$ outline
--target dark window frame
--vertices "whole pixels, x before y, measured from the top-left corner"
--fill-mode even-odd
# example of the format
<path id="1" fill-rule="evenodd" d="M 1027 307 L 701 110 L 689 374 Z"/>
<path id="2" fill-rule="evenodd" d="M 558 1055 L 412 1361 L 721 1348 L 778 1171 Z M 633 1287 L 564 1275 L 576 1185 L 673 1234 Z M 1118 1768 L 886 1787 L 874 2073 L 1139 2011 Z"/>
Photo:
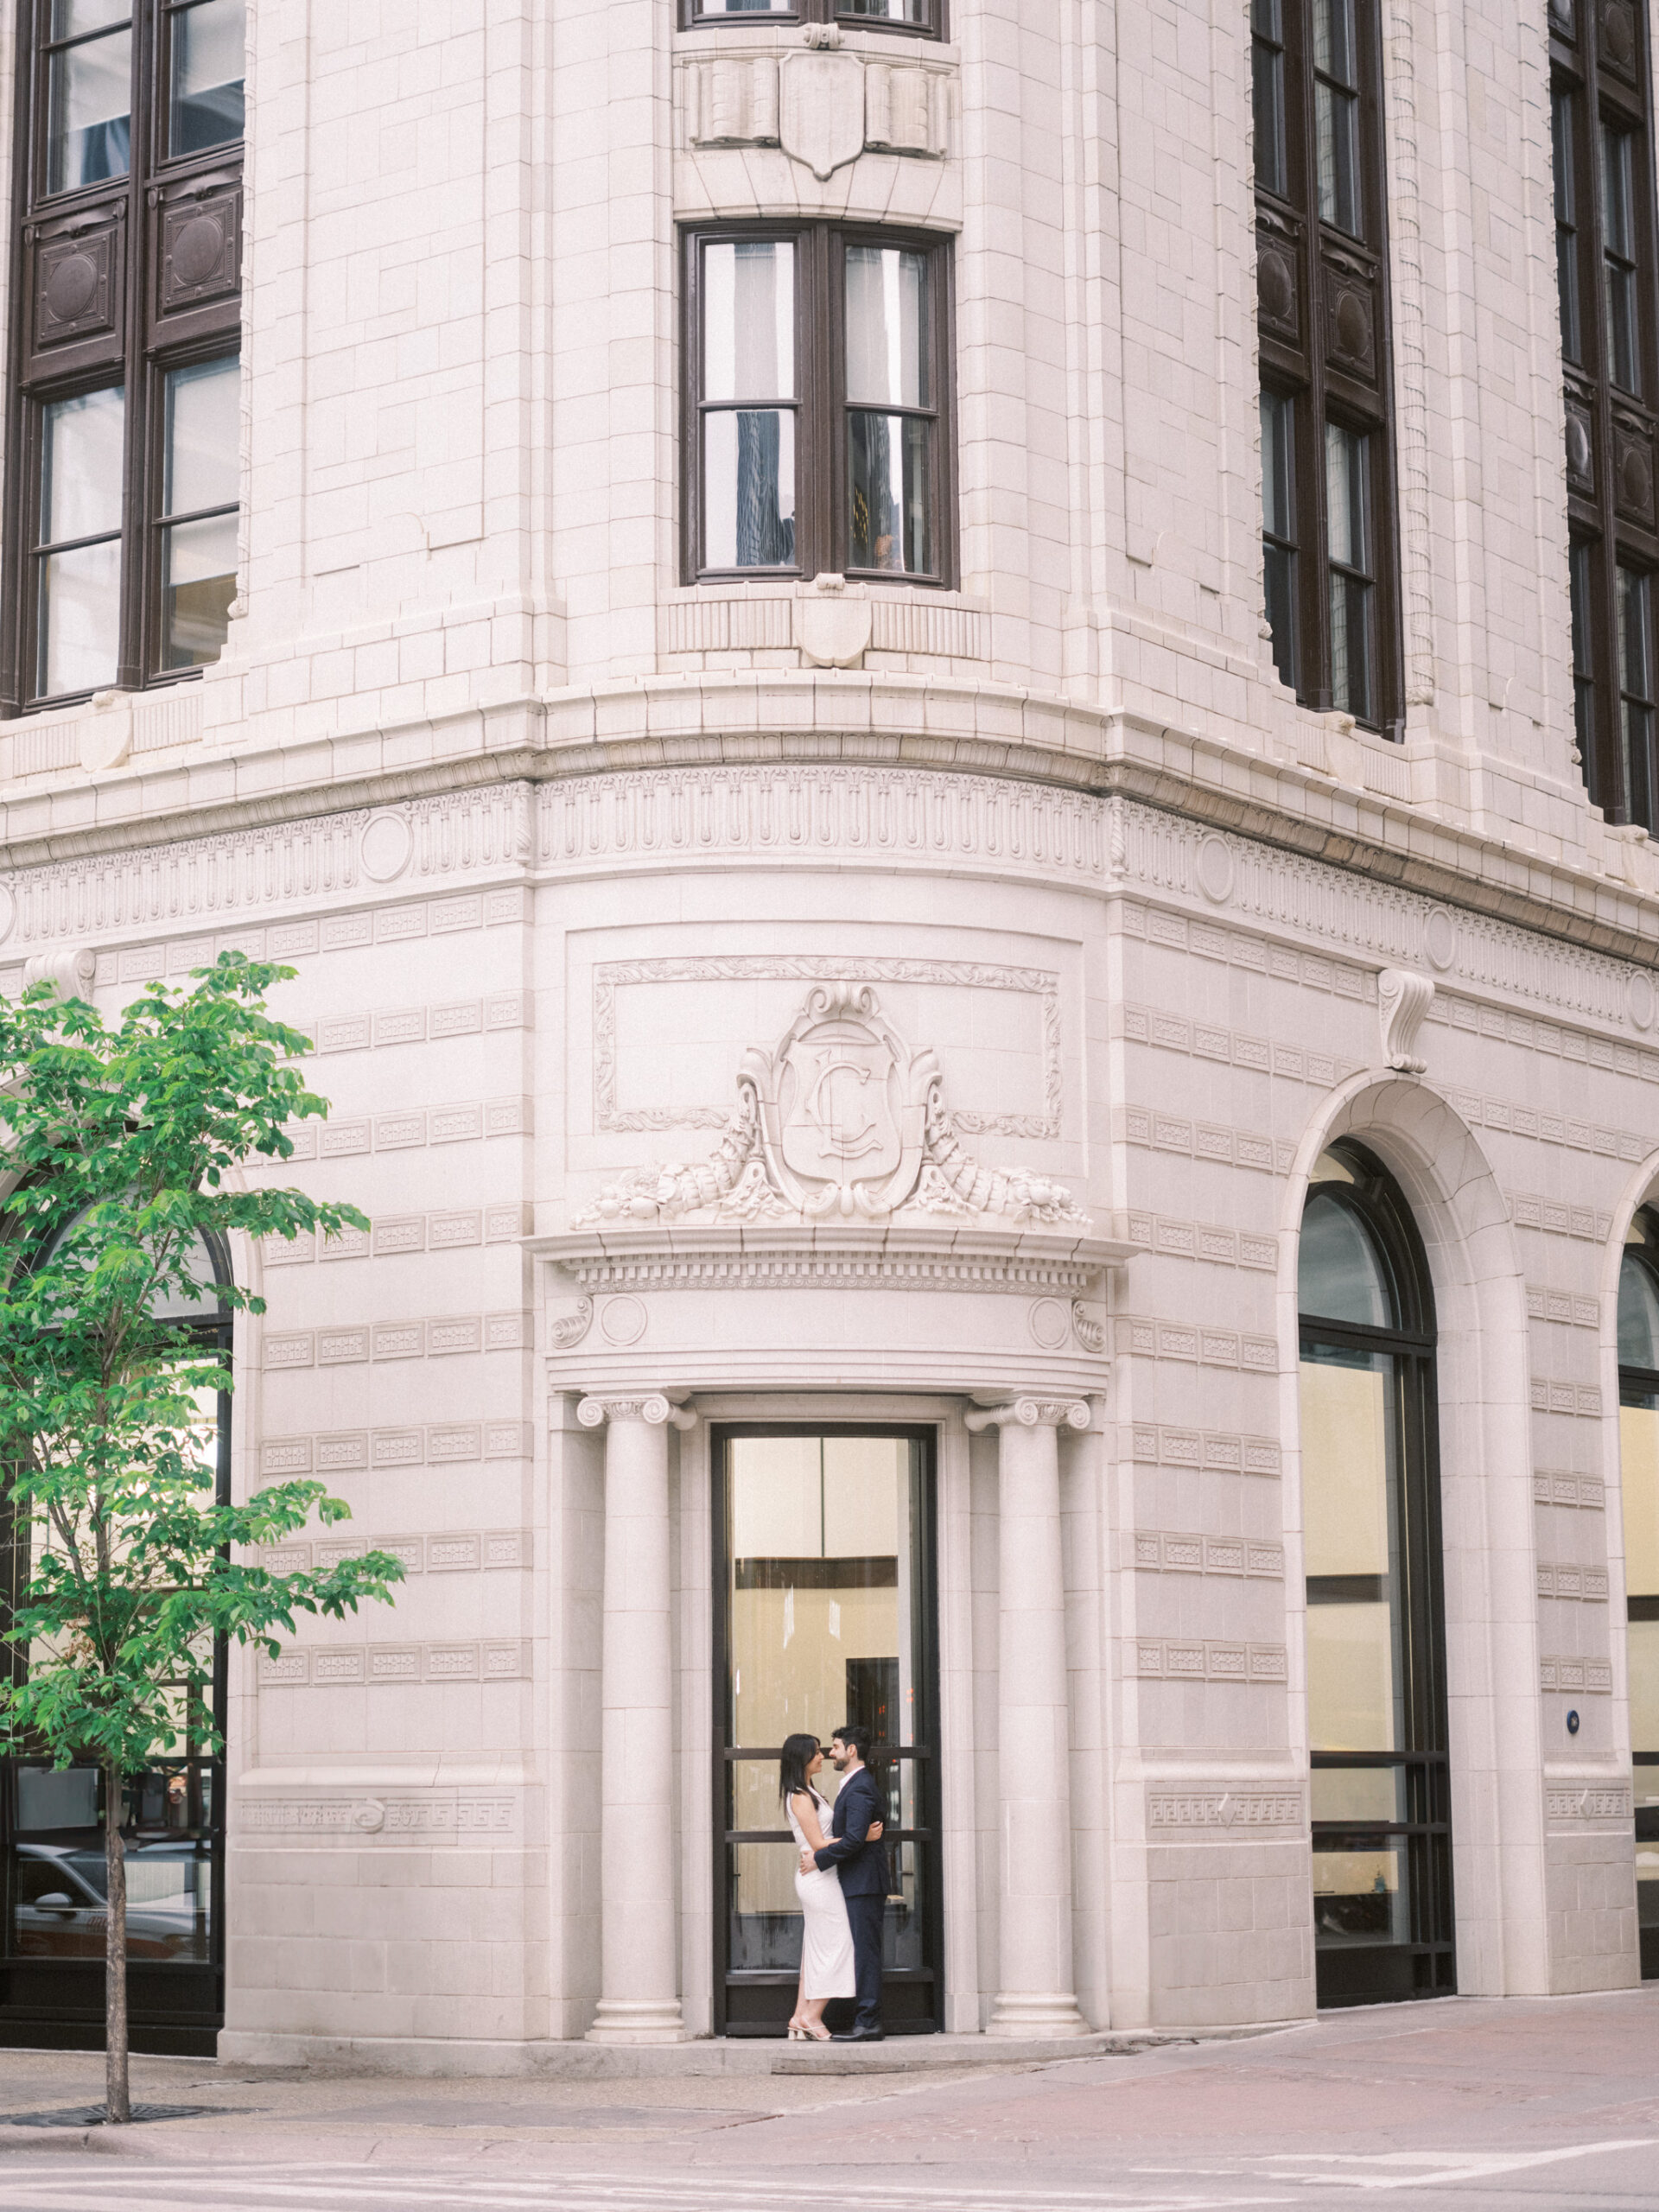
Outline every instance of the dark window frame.
<path id="1" fill-rule="evenodd" d="M 118 643 L 111 688 L 138 692 L 195 680 L 200 667 L 163 667 L 164 541 L 156 524 L 162 492 L 162 401 L 170 370 L 240 353 L 243 140 L 175 157 L 168 153 L 175 27 L 201 0 L 133 0 L 130 171 L 56 194 L 47 192 L 50 0 L 17 0 L 17 105 L 13 175 L 11 405 L 7 433 L 7 510 L 3 537 L 4 607 L 0 610 L 0 718 L 62 710 L 92 696 L 90 688 L 49 693 L 41 688 L 38 558 L 43 409 L 52 402 L 120 385 L 125 391 Z M 54 264 L 72 251 L 92 264 L 91 311 L 54 330 L 49 290 Z M 201 265 L 203 231 L 185 232 L 204 221 L 220 234 L 217 261 Z"/>
<path id="2" fill-rule="evenodd" d="M 916 1688 L 916 1741 L 899 1746 L 875 1746 L 870 1764 L 880 1769 L 902 1757 L 921 1768 L 918 1799 L 924 1822 L 909 1830 L 892 1821 L 883 1832 L 887 1844 L 912 1843 L 927 1868 L 922 1933 L 931 1964 L 923 1969 L 887 1970 L 884 1978 L 886 2030 L 888 2035 L 944 2031 L 946 1958 L 944 1936 L 938 1585 L 938 1430 L 927 1423 L 784 1422 L 759 1421 L 716 1423 L 710 1433 L 712 1652 L 711 1795 L 713 1810 L 714 2033 L 720 2037 L 776 2037 L 784 2033 L 798 1978 L 776 1971 L 735 1972 L 729 1967 L 729 1853 L 738 1842 L 788 1842 L 787 1825 L 758 1832 L 729 1827 L 730 1770 L 735 1758 L 777 1758 L 782 1747 L 735 1746 L 728 1742 L 731 1628 L 728 1595 L 728 1443 L 732 1438 L 860 1436 L 907 1440 L 919 1447 L 919 1512 L 914 1592 L 923 1665 Z"/>
<path id="3" fill-rule="evenodd" d="M 1656 1293 L 1659 1293 L 1659 1212 L 1649 1205 L 1640 1208 L 1632 1224 L 1642 1242 L 1633 1246 L 1627 1238 L 1623 1261 L 1632 1260 L 1649 1274 Z M 1659 1407 L 1659 1371 L 1621 1362 L 1618 1370 L 1620 1406 Z M 1659 1929 L 1650 1925 L 1638 1925 L 1639 1967 L 1643 1980 L 1659 1980 Z M 1637 1845 L 1659 1843 L 1659 1808 L 1638 1802 L 1635 1809 L 1635 1835 Z M 1626 1563 L 1627 1586 L 1624 1594 L 1627 1621 L 1659 1621 L 1659 1598 L 1649 1594 L 1632 1595 L 1629 1591 Z M 1659 1750 L 1637 1750 L 1632 1747 L 1632 1768 L 1659 1769 Z"/>
<path id="4" fill-rule="evenodd" d="M 228 1767 L 222 1752 L 186 1752 L 159 1762 L 155 1772 L 185 1770 L 207 1816 L 201 1822 L 210 1860 L 210 1956 L 206 1964 L 129 1958 L 128 1974 L 132 2046 L 137 2051 L 212 2057 L 225 2016 L 226 1870 L 225 1841 Z M 104 1966 L 101 1960 L 36 1958 L 14 1953 L 18 1793 L 16 1770 L 41 1763 L 21 1751 L 0 1759 L 0 2048 L 103 2049 L 105 2024 Z M 197 1351 L 213 1353 L 228 1372 L 232 1367 L 235 1315 L 232 1307 L 203 1300 L 199 1317 L 169 1323 L 172 1334 Z M 0 1503 L 0 1605 L 9 1618 L 28 1571 L 29 1553 L 10 1503 Z M 215 1503 L 232 1501 L 232 1392 L 220 1390 L 217 1401 Z M 222 1741 L 228 1734 L 228 1644 L 223 1637 L 215 1639 L 210 1689 L 212 1719 Z M 203 1231 L 217 1282 L 233 1280 L 228 1249 L 219 1235 Z M 0 1655 L 0 1667 L 13 1681 L 23 1672 L 24 1654 L 8 1645 Z M 36 1253 L 50 1242 L 50 1230 L 35 1246 Z"/>
<path id="5" fill-rule="evenodd" d="M 1314 711 L 1354 710 L 1334 696 L 1325 425 L 1330 422 L 1370 438 L 1371 697 L 1356 721 L 1390 740 L 1403 739 L 1403 652 L 1401 610 L 1380 14 L 1376 0 L 1355 0 L 1359 67 L 1359 177 L 1365 238 L 1358 238 L 1319 219 L 1313 11 L 1319 0 L 1257 0 L 1256 24 L 1271 19 L 1282 60 L 1279 113 L 1282 120 L 1283 190 L 1256 181 L 1259 365 L 1263 392 L 1294 403 L 1293 492 L 1296 550 L 1294 647 L 1298 699 Z M 1264 38 L 1258 29 L 1251 39 L 1253 87 Z M 1275 639 L 1275 664 L 1290 657 Z"/>
<path id="6" fill-rule="evenodd" d="M 1650 577 L 1659 569 L 1659 510 L 1656 510 L 1656 433 L 1659 431 L 1659 211 L 1655 190 L 1649 31 L 1646 9 L 1623 0 L 1591 9 L 1581 0 L 1546 0 L 1551 74 L 1553 150 L 1560 153 L 1563 104 L 1571 140 L 1568 175 L 1555 175 L 1558 293 L 1570 286 L 1577 307 L 1577 359 L 1569 351 L 1573 333 L 1561 330 L 1569 537 L 1578 596 L 1574 664 L 1574 722 L 1580 769 L 1592 801 L 1611 821 L 1659 830 L 1659 753 L 1651 715 L 1630 758 L 1621 696 L 1620 568 Z M 1636 136 L 1632 154 L 1638 394 L 1615 385 L 1611 368 L 1612 341 L 1604 275 L 1606 240 L 1601 175 L 1602 131 L 1608 125 Z M 1650 585 L 1643 644 L 1651 682 L 1657 645 Z"/>
<path id="7" fill-rule="evenodd" d="M 746 29 L 804 25 L 807 23 L 834 23 L 843 29 L 941 41 L 948 37 L 947 10 L 950 0 L 923 0 L 926 20 L 918 22 L 903 22 L 855 12 L 841 4 L 841 0 L 794 0 L 787 8 L 747 10 L 728 14 L 700 12 L 697 0 L 679 0 L 678 27 L 682 31 Z"/>
<path id="8" fill-rule="evenodd" d="M 1304 1357 L 1313 1345 L 1380 1355 L 1392 1361 L 1400 1448 L 1399 1550 L 1402 1599 L 1406 1745 L 1389 1752 L 1309 1751 L 1312 1770 L 1395 1770 L 1402 1778 L 1406 1818 L 1393 1821 L 1313 1820 L 1314 1846 L 1363 1850 L 1403 1837 L 1411 1859 L 1414 1926 L 1409 1943 L 1344 1948 L 1315 1943 L 1317 2001 L 1322 2007 L 1455 1994 L 1456 1968 L 1446 1630 L 1433 1299 L 1426 1252 L 1408 1205 L 1392 1177 L 1364 1147 L 1345 1138 L 1329 1148 L 1357 1179 L 1351 1185 L 1319 1181 L 1307 1193 L 1331 1198 L 1354 1214 L 1384 1263 L 1395 1305 L 1395 1325 L 1380 1328 L 1299 1314 L 1299 1342 Z M 1316 1594 L 1310 1577 L 1307 1602 L 1341 1601 L 1341 1589 Z"/>
<path id="9" fill-rule="evenodd" d="M 855 221 L 750 219 L 683 226 L 681 232 L 681 581 L 684 585 L 810 582 L 818 573 L 838 573 L 860 584 L 935 591 L 956 588 L 959 575 L 956 437 L 954 238 L 946 233 Z M 788 241 L 795 246 L 794 337 L 796 353 L 796 558 L 791 565 L 746 568 L 702 566 L 703 417 L 721 404 L 702 400 L 702 256 L 705 246 L 736 241 Z M 925 574 L 850 566 L 848 516 L 844 264 L 847 247 L 862 245 L 917 252 L 928 258 L 926 355 L 933 396 L 932 407 L 912 411 L 931 416 L 936 570 Z"/>

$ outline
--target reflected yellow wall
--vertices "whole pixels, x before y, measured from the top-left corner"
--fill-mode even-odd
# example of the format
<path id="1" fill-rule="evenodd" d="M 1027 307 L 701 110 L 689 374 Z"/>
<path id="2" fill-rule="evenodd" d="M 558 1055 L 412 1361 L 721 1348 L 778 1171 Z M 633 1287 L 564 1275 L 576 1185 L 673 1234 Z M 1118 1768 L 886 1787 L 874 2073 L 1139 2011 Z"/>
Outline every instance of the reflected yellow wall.
<path id="1" fill-rule="evenodd" d="M 1385 1366 L 1358 1368 L 1308 1360 L 1300 1366 L 1300 1406 L 1306 1573 L 1310 1576 L 1388 1573 L 1389 1563 L 1388 1463 L 1389 1376 Z"/>

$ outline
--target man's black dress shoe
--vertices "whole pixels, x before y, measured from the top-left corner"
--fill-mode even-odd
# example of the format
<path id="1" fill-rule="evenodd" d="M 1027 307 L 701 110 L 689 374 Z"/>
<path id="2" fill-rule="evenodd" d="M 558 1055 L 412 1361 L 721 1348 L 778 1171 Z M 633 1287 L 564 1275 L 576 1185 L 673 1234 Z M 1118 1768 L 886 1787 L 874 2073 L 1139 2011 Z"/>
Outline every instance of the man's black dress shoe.
<path id="1" fill-rule="evenodd" d="M 857 2028 L 836 2032 L 830 2039 L 838 2042 L 852 2042 L 879 2041 L 884 2039 L 884 2031 L 880 2025 L 871 2028 Z"/>

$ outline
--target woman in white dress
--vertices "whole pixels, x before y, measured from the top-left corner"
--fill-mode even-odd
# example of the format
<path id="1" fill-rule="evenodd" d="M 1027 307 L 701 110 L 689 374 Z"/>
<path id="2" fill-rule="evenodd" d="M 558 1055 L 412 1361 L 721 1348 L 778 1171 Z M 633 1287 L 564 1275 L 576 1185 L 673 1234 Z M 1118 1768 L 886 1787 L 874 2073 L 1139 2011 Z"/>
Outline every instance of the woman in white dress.
<path id="1" fill-rule="evenodd" d="M 780 1792 L 798 1854 L 795 1885 L 804 1914 L 801 1966 L 797 2006 L 788 2028 L 790 2040 L 830 2040 L 822 2018 L 827 2001 L 855 1993 L 854 1948 L 849 1917 L 838 1876 L 834 1868 L 802 1872 L 798 1866 L 800 1850 L 820 1850 L 830 1838 L 831 1807 L 812 1784 L 812 1777 L 823 1768 L 823 1754 L 816 1737 L 802 1733 L 791 1735 L 784 1745 L 780 1765 Z M 869 1840 L 878 1840 L 883 1831 L 879 1821 L 869 1827 Z"/>

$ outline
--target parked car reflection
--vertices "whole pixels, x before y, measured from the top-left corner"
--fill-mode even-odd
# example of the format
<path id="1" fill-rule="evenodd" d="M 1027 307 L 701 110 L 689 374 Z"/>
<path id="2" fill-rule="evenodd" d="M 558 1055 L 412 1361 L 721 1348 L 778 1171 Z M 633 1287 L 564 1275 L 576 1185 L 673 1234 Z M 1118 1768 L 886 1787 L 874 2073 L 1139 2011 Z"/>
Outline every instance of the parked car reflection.
<path id="1" fill-rule="evenodd" d="M 15 1847 L 14 1955 L 59 1959 L 104 1957 L 106 1942 L 107 1900 L 104 1853 L 79 1844 L 19 1843 Z M 127 1952 L 130 1959 L 198 1961 L 209 1958 L 209 1862 L 192 1842 L 130 1846 L 126 1858 L 128 1891 Z"/>

